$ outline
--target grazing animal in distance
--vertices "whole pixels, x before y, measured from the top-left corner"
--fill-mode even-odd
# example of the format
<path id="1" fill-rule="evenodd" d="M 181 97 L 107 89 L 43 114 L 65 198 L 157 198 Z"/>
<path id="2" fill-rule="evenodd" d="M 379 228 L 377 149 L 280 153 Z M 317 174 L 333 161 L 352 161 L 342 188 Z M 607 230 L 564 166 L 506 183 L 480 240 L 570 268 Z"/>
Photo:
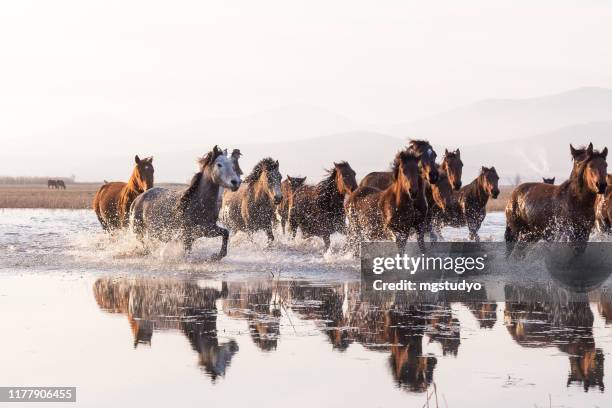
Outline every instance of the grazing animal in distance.
<path id="1" fill-rule="evenodd" d="M 549 178 L 542 177 L 543 183 L 548 184 L 554 185 L 555 183 L 555 177 Z"/>
<path id="2" fill-rule="evenodd" d="M 57 184 L 57 180 L 48 179 L 48 189 L 52 188 L 56 189 L 58 188 Z"/>
<path id="3" fill-rule="evenodd" d="M 279 171 L 279 162 L 269 157 L 261 160 L 255 165 L 252 171 L 244 180 L 240 189 L 234 192 L 225 192 L 223 196 L 221 214 L 221 220 L 225 226 L 232 230 L 244 231 L 250 234 L 259 230 L 264 230 L 270 242 L 274 240 L 273 229 L 276 207 L 282 199 L 281 186 L 282 177 Z"/>
<path id="4" fill-rule="evenodd" d="M 506 226 L 505 237 L 507 245 L 507 255 L 512 254 L 516 242 L 525 243 L 538 241 L 542 239 L 549 241 L 556 240 L 566 240 L 572 242 L 586 242 L 595 223 L 595 206 L 597 195 L 605 193 L 607 184 L 607 147 L 600 152 L 595 150 L 591 142 L 586 149 L 576 149 L 570 144 L 570 150 L 574 163 L 569 179 L 558 186 L 540 183 L 523 183 L 514 190 L 506 207 Z"/>
<path id="5" fill-rule="evenodd" d="M 299 226 L 304 237 L 317 236 L 323 239 L 326 252 L 330 245 L 330 236 L 335 232 L 343 232 L 345 228 L 344 198 L 358 187 L 355 177 L 356 173 L 346 161 L 335 164 L 327 173 L 326 177 L 316 185 L 303 185 L 294 192 L 293 203 L 289 216 L 289 230 L 294 238 Z"/>
<path id="6" fill-rule="evenodd" d="M 153 187 L 154 181 L 153 157 L 148 157 L 141 160 L 137 154 L 135 157 L 135 164 L 130 178 L 127 183 L 123 182 L 107 182 L 99 188 L 95 196 L 93 202 L 93 208 L 101 225 L 105 231 L 109 232 L 127 227 L 130 207 L 137 196 Z"/>
<path id="7" fill-rule="evenodd" d="M 362 186 L 351 193 L 346 204 L 346 209 L 349 222 L 349 244 L 357 254 L 359 243 L 365 240 L 383 240 L 393 238 L 396 242 L 399 251 L 403 251 L 410 232 L 416 227 L 415 223 L 417 222 L 414 201 L 418 197 L 420 187 L 419 160 L 417 156 L 408 150 L 398 152 L 394 160 L 392 174 L 393 180 L 392 184 L 382 191 L 374 187 Z M 419 240 L 419 247 L 424 251 L 424 241 Z"/>
<path id="8" fill-rule="evenodd" d="M 229 234 L 228 230 L 217 225 L 219 210 L 217 204 L 218 192 L 220 187 L 228 188 L 235 191 L 240 187 L 241 179 L 236 173 L 233 161 L 218 146 L 214 146 L 212 150 L 203 157 L 198 160 L 199 170 L 193 177 L 188 187 L 182 191 L 175 191 L 158 187 L 150 189 L 136 198 L 130 210 L 130 221 L 131 229 L 143 243 L 145 237 L 151 238 L 166 242 L 179 238 L 183 243 L 185 251 L 190 252 L 194 241 L 201 237 L 223 237 L 220 252 L 212 256 L 210 260 L 218 260 L 226 256 Z"/>
<path id="9" fill-rule="evenodd" d="M 496 199 L 500 192 L 498 185 L 499 177 L 494 167 L 488 168 L 483 166 L 478 176 L 469 184 L 461 188 L 456 194 L 459 212 L 456 224 L 463 225 L 467 225 L 469 232 L 469 240 L 481 241 L 478 232 L 486 214 L 486 206 L 489 198 Z"/>
<path id="10" fill-rule="evenodd" d="M 462 184 L 462 175 L 463 163 L 460 156 L 460 150 L 450 151 L 447 149 L 445 149 L 445 153 L 442 162 L 439 167 L 439 171 L 444 172 L 446 175 L 451 186 L 453 190 L 457 191 L 461 188 Z"/>
<path id="11" fill-rule="evenodd" d="M 66 185 L 64 181 L 62 180 L 56 180 L 58 190 L 59 189 L 64 189 L 64 190 L 66 189 Z"/>
<path id="12" fill-rule="evenodd" d="M 605 194 L 598 195 L 596 201 L 596 225 L 598 230 L 603 233 L 612 233 L 612 174 L 607 174 L 607 185 Z"/>
<path id="13" fill-rule="evenodd" d="M 287 175 L 287 179 L 282 182 L 281 185 L 282 200 L 281 201 L 277 208 L 277 215 L 280 221 L 283 233 L 285 233 L 285 227 L 289 217 L 290 210 L 293 205 L 293 194 L 299 187 L 305 183 L 306 177 L 294 177 Z"/>

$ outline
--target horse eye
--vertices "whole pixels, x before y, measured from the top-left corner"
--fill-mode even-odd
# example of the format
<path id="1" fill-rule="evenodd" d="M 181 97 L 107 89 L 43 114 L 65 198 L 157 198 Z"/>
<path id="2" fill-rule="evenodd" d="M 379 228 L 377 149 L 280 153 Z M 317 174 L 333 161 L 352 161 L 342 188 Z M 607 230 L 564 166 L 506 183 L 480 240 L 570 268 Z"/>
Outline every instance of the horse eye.
<path id="1" fill-rule="evenodd" d="M 221 165 L 223 164 L 219 163 L 218 162 L 217 167 L 221 168 L 223 166 Z"/>

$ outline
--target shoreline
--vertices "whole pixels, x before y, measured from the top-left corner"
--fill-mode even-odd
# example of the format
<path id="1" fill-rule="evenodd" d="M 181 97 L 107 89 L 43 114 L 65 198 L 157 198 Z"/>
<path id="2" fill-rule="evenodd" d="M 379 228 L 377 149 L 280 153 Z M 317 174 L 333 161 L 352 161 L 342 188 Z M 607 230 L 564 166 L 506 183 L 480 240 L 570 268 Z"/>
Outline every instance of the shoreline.
<path id="1" fill-rule="evenodd" d="M 40 184 L 14 184 L 0 185 L 0 209 L 91 209 L 93 200 L 95 194 L 102 184 L 100 183 L 70 183 L 65 190 L 49 189 L 46 185 Z M 489 201 L 487 205 L 487 212 L 503 211 L 513 188 L 512 186 L 500 186 L 501 193 L 498 199 Z M 186 186 L 182 184 L 168 183 L 161 183 L 156 186 L 168 188 L 176 189 Z"/>

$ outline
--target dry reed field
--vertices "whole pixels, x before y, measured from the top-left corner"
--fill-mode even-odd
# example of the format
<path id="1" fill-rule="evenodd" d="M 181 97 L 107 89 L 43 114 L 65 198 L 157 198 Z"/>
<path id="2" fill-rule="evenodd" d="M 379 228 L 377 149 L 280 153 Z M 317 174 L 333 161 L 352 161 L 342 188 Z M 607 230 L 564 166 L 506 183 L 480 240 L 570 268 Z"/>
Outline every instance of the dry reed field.
<path id="1" fill-rule="evenodd" d="M 94 195 L 102 183 L 72 183 L 67 185 L 67 190 L 48 189 L 47 185 L 37 184 L 0 185 L 0 208 L 35 208 L 58 209 L 87 209 L 91 208 Z M 507 201 L 513 189 L 513 186 L 500 186 L 500 196 L 495 200 L 490 199 L 487 206 L 487 211 L 503 211 Z M 170 188 L 180 188 L 184 185 L 178 184 L 160 184 L 159 186 Z"/>
<path id="2" fill-rule="evenodd" d="M 34 208 L 57 209 L 88 209 L 92 208 L 93 197 L 103 183 L 70 183 L 65 190 L 49 189 L 46 184 L 18 184 L 0 185 L 0 208 Z M 160 186 L 172 188 L 177 188 L 181 186 L 177 184 L 172 184 L 168 185 L 160 184 Z"/>

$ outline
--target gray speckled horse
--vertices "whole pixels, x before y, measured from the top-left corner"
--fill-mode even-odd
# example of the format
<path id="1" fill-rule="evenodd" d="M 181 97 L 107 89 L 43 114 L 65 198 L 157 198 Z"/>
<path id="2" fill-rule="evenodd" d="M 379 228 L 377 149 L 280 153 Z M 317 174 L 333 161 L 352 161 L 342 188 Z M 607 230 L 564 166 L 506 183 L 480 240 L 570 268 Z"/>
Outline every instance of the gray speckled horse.
<path id="1" fill-rule="evenodd" d="M 218 213 L 217 199 L 220 187 L 228 188 L 234 191 L 238 189 L 241 183 L 240 177 L 236 172 L 233 160 L 225 154 L 216 145 L 208 154 L 199 160 L 200 171 L 194 175 L 189 187 L 183 191 L 177 191 L 161 188 L 153 188 L 138 196 L 132 205 L 130 212 L 130 224 L 132 229 L 142 241 L 146 236 L 165 242 L 177 239 L 182 240 L 186 251 L 190 251 L 194 241 L 201 237 L 211 237 L 222 236 L 223 240 L 220 252 L 214 255 L 210 260 L 217 260 L 223 258 L 227 253 L 227 246 L 229 234 L 227 230 L 217 225 Z"/>

